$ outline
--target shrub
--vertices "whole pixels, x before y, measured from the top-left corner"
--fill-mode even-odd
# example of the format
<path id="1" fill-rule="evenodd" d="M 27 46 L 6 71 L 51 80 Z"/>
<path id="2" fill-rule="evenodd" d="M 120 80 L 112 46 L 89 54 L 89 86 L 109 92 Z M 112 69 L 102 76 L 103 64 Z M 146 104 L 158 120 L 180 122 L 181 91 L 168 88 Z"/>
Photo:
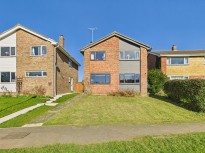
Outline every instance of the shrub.
<path id="1" fill-rule="evenodd" d="M 125 90 L 117 90 L 119 91 L 109 93 L 109 95 L 114 96 L 120 96 L 129 97 L 133 97 L 137 95 L 139 95 L 139 93 L 133 90 L 127 89 Z"/>
<path id="2" fill-rule="evenodd" d="M 153 70 L 149 70 L 148 73 L 148 81 L 149 87 L 148 89 L 150 93 L 155 94 L 161 91 L 162 89 L 163 91 L 163 87 L 165 83 L 167 80 L 167 78 L 165 74 L 163 74 L 163 72 L 159 69 L 155 69 Z"/>
<path id="3" fill-rule="evenodd" d="M 178 101 L 178 102 L 183 104 L 190 109 L 196 111 L 201 111 L 205 112 L 205 80 L 199 79 L 193 79 L 191 80 L 172 80 L 165 83 L 164 88 L 165 93 L 172 99 Z"/>

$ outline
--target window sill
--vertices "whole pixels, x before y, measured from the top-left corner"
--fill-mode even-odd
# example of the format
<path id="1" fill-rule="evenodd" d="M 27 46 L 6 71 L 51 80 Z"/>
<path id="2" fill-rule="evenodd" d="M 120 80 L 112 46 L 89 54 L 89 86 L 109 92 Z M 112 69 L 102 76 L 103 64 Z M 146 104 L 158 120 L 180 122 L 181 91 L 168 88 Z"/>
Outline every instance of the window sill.
<path id="1" fill-rule="evenodd" d="M 140 61 L 140 59 L 133 59 L 127 60 L 129 59 L 119 59 L 119 61 Z"/>
<path id="2" fill-rule="evenodd" d="M 0 56 L 0 58 L 12 58 L 17 56 Z"/>
<path id="3" fill-rule="evenodd" d="M 0 84 L 16 84 L 16 82 L 0 82 Z"/>
<path id="4" fill-rule="evenodd" d="M 120 83 L 120 85 L 140 85 L 140 83 Z"/>

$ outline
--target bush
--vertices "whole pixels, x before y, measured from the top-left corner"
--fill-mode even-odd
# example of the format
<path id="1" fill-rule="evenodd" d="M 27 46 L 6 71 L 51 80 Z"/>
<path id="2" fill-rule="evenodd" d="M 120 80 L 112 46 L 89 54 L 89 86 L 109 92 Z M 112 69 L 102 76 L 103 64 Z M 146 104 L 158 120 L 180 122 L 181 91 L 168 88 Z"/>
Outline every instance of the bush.
<path id="1" fill-rule="evenodd" d="M 205 112 L 205 80 L 199 79 L 193 79 L 191 80 L 172 80 L 165 83 L 164 88 L 165 93 L 172 99 L 178 101 L 178 102 L 183 104 L 190 109 L 196 111 L 200 111 Z"/>
<path id="2" fill-rule="evenodd" d="M 139 95 L 139 93 L 133 90 L 127 89 L 125 90 L 117 90 L 119 91 L 109 93 L 109 95 L 114 96 L 120 96 L 129 97 L 133 97 L 137 95 Z"/>
<path id="3" fill-rule="evenodd" d="M 163 74 L 163 72 L 159 69 L 155 69 L 153 70 L 149 70 L 148 73 L 148 81 L 149 87 L 148 89 L 150 93 L 155 94 L 161 91 L 162 89 L 163 91 L 163 87 L 165 83 L 167 80 L 167 78 L 165 74 Z"/>

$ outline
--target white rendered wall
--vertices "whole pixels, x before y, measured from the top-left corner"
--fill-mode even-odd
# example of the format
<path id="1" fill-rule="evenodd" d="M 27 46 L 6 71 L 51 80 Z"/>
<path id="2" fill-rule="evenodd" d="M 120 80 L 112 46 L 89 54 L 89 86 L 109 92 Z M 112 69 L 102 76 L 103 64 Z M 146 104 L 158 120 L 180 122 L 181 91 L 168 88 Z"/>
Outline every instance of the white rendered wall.
<path id="1" fill-rule="evenodd" d="M 1 57 L 0 55 L 0 72 L 16 72 L 16 57 Z M 16 47 L 16 33 L 14 33 L 6 37 L 1 40 L 0 41 L 0 47 Z M 1 83 L 0 81 L 0 92 L 2 92 L 2 91 L 1 87 L 3 86 L 7 88 L 9 91 L 16 92 L 16 82 L 8 83 Z"/>

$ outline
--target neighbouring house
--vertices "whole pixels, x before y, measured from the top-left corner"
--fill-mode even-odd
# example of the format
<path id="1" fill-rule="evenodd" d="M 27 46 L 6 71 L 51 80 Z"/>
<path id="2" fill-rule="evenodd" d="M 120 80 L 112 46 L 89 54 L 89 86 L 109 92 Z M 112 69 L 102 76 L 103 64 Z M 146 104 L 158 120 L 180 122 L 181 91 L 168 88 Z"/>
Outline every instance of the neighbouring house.
<path id="1" fill-rule="evenodd" d="M 84 79 L 85 89 L 89 92 L 93 94 L 108 94 L 111 92 L 115 92 L 119 90 L 123 90 L 130 89 L 139 92 L 143 95 L 147 95 L 147 54 L 151 49 L 151 47 L 121 34 L 117 32 L 110 33 L 111 34 L 91 43 L 87 46 L 81 49 L 81 52 L 84 56 Z"/>
<path id="2" fill-rule="evenodd" d="M 148 59 L 148 69 L 150 69 L 161 68 L 162 72 L 167 75 L 170 80 L 177 79 L 205 79 L 205 50 L 177 50 L 176 45 L 173 45 L 171 51 L 157 51 L 149 52 Z"/>
<path id="3" fill-rule="evenodd" d="M 20 94 L 33 92 L 36 90 L 44 90 L 38 92 L 45 92 L 45 95 L 54 96 L 58 94 L 66 93 L 70 92 L 75 91 L 75 85 L 78 81 L 78 67 L 80 65 L 64 48 L 64 37 L 60 35 L 59 42 L 57 42 L 49 38 L 31 30 L 19 24 L 4 32 L 0 33 L 0 91 L 1 93 L 5 91 L 5 89 L 14 93 L 20 93 Z"/>

